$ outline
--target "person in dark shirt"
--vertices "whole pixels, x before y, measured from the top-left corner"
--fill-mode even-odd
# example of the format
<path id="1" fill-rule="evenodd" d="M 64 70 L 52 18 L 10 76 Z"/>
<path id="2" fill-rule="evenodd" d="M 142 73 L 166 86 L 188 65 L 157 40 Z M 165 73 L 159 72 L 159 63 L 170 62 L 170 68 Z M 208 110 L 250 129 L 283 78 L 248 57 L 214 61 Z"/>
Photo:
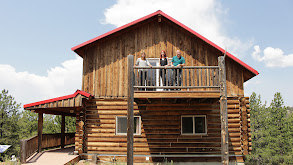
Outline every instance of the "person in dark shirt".
<path id="1" fill-rule="evenodd" d="M 172 59 L 171 66 L 175 66 L 179 68 L 177 69 L 173 69 L 173 80 L 171 81 L 172 83 L 172 85 L 181 86 L 182 75 L 182 71 L 181 67 L 185 66 L 185 61 L 184 57 L 181 56 L 181 54 L 180 50 L 177 50 L 176 53 L 176 57 L 175 55 Z M 175 81 L 175 85 L 174 83 Z"/>
<path id="2" fill-rule="evenodd" d="M 169 62 L 167 56 L 166 57 L 166 53 L 163 49 L 160 54 L 160 57 L 159 66 L 168 66 Z M 166 69 L 160 69 L 160 78 L 162 81 L 163 86 L 166 86 Z"/>

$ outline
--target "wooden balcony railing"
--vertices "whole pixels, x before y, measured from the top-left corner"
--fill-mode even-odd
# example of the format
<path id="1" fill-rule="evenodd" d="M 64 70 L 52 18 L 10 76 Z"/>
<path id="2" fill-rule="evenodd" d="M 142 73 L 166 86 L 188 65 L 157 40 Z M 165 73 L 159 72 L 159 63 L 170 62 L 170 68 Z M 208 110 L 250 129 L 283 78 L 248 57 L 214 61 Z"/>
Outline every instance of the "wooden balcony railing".
<path id="1" fill-rule="evenodd" d="M 38 149 L 38 136 L 35 136 L 28 139 L 22 140 L 20 142 L 20 159 L 22 163 L 26 163 L 26 159 L 33 155 Z M 57 147 L 61 146 L 61 133 L 56 133 L 58 134 L 43 134 L 42 137 L 42 148 L 45 149 L 50 148 Z M 67 145 L 74 144 L 75 140 L 75 133 L 65 133 L 65 145 Z"/>
<path id="2" fill-rule="evenodd" d="M 168 67 L 162 66 L 144 67 L 134 66 L 134 91 L 164 91 L 173 90 L 192 91 L 200 88 L 205 89 L 209 88 L 210 89 L 219 90 L 220 86 L 219 81 L 219 66 L 186 66 L 182 67 L 166 66 Z"/>

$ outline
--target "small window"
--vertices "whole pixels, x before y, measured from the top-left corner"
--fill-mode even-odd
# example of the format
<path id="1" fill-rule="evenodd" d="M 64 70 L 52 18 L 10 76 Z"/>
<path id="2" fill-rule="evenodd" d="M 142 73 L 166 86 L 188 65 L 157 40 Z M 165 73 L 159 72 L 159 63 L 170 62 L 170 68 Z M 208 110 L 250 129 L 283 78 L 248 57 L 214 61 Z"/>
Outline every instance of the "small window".
<path id="1" fill-rule="evenodd" d="M 197 115 L 195 116 L 181 116 L 181 134 L 188 135 L 200 135 L 207 134 L 207 130 L 206 117 L 205 115 Z"/>
<path id="2" fill-rule="evenodd" d="M 116 135 L 127 135 L 127 117 L 125 116 L 117 116 L 116 119 Z M 140 135 L 141 133 L 141 117 L 139 116 L 134 116 L 134 135 Z"/>

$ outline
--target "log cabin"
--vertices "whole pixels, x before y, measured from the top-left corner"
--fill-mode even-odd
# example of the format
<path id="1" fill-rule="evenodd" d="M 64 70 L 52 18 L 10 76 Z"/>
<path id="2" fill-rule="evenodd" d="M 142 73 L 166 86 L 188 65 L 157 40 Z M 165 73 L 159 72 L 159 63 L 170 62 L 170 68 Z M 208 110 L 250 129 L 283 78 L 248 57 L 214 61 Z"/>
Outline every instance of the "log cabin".
<path id="1" fill-rule="evenodd" d="M 188 27 L 161 11 L 157 11 L 151 14 L 85 42 L 71 49 L 83 59 L 82 90 L 77 90 L 74 94 L 24 105 L 24 109 L 39 113 L 39 152 L 42 148 L 42 122 L 43 114 L 50 114 L 76 117 L 75 151 L 84 158 L 102 161 L 127 160 L 129 139 L 127 133 L 128 127 L 128 103 L 131 90 L 133 90 L 133 137 L 132 146 L 133 162 L 144 163 L 169 161 L 178 162 L 191 162 L 195 163 L 210 162 L 227 164 L 229 162 L 240 164 L 244 162 L 244 158 L 251 150 L 250 117 L 249 98 L 244 96 L 244 83 L 258 74 L 256 70 Z M 179 69 L 169 66 L 164 68 L 159 66 L 159 59 L 161 50 L 165 50 L 170 62 L 177 50 L 181 50 L 181 54 L 185 59 L 187 65 Z M 143 67 L 133 66 L 134 62 L 139 58 L 142 52 L 145 52 L 152 67 Z M 172 81 L 178 81 L 171 75 L 176 70 L 181 72 L 181 84 L 177 86 Z M 159 76 L 160 69 L 164 69 L 167 75 L 163 78 Z M 145 75 L 138 74 L 141 69 L 145 70 Z M 64 139 L 64 130 L 61 130 L 62 139 Z M 64 147 L 64 140 L 60 142 Z"/>

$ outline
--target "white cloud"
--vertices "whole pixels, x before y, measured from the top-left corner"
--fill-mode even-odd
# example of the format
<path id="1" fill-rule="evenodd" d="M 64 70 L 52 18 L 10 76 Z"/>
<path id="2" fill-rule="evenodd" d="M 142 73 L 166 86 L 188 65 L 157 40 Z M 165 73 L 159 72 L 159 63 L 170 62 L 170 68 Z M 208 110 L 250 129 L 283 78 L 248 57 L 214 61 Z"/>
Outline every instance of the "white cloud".
<path id="1" fill-rule="evenodd" d="M 293 66 L 293 54 L 285 55 L 283 51 L 281 49 L 277 48 L 268 47 L 264 49 L 263 53 L 263 57 L 262 54 L 261 56 L 262 52 L 259 46 L 257 45 L 255 46 L 254 47 L 254 52 L 252 53 L 252 57 L 256 60 L 260 62 L 264 62 L 267 67 L 288 67 Z"/>
<path id="2" fill-rule="evenodd" d="M 174 18 L 192 29 L 223 48 L 227 48 L 229 52 L 239 56 L 244 54 L 248 49 L 252 47 L 252 41 L 243 42 L 236 37 L 232 38 L 225 34 L 224 26 L 226 17 L 229 10 L 224 8 L 218 1 L 214 0 L 194 1 L 196 0 L 147 0 L 149 1 L 141 0 L 118 0 L 116 4 L 105 10 L 105 18 L 102 23 L 108 24 L 112 24 L 118 27 L 140 18 L 156 11 L 161 10 L 170 16 Z"/>
<path id="3" fill-rule="evenodd" d="M 62 63 L 61 66 L 55 67 L 47 70 L 47 76 L 42 76 L 31 73 L 25 72 L 17 72 L 13 66 L 0 64 L 0 74 L 1 78 L 0 85 L 1 89 L 7 89 L 10 95 L 14 96 L 16 101 L 19 103 L 25 104 L 46 99 L 48 99 L 74 93 L 78 88 L 79 90 L 81 86 L 82 74 L 82 58 L 76 55 L 76 59 L 68 60 Z"/>

